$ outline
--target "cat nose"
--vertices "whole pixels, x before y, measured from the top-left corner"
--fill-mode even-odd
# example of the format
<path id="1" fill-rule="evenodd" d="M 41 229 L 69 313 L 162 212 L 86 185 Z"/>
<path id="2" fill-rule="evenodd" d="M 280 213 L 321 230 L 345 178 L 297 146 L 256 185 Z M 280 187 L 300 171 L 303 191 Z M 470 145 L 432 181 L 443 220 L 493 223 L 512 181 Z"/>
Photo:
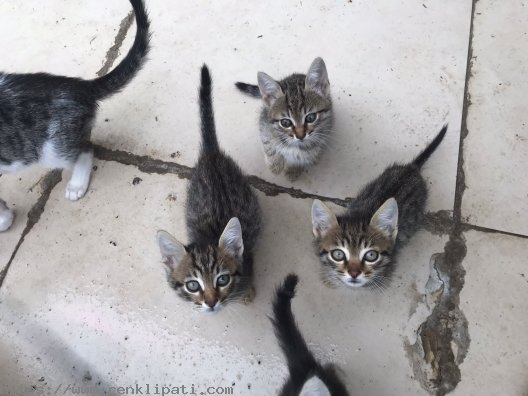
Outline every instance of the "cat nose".
<path id="1" fill-rule="evenodd" d="M 296 128 L 295 131 L 295 135 L 299 140 L 303 140 L 305 138 L 306 134 L 306 130 L 303 128 Z"/>
<path id="2" fill-rule="evenodd" d="M 215 307 L 218 301 L 218 298 L 214 297 L 215 298 L 210 298 L 205 300 L 206 305 L 210 307 L 212 310 Z"/>
<path id="3" fill-rule="evenodd" d="M 349 271 L 350 276 L 354 279 L 355 279 L 359 276 L 361 272 L 359 271 Z"/>

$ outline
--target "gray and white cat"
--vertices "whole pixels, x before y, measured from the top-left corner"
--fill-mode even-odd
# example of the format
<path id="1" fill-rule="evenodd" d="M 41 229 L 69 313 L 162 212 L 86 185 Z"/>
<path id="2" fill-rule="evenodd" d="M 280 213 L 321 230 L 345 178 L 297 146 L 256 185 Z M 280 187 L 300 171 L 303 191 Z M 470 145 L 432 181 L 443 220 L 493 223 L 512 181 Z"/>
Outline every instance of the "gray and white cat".
<path id="1" fill-rule="evenodd" d="M 200 103 L 202 141 L 201 152 L 188 187 L 186 207 L 186 222 L 190 242 L 186 247 L 166 231 L 159 231 L 157 237 L 163 260 L 167 266 L 169 282 L 182 298 L 193 303 L 201 312 L 216 313 L 229 302 L 248 302 L 253 299 L 254 291 L 252 283 L 253 251 L 261 226 L 261 213 L 257 198 L 251 189 L 246 177 L 236 163 L 219 148 L 216 135 L 211 95 L 211 79 L 207 68 L 204 64 L 201 74 Z"/>
<path id="2" fill-rule="evenodd" d="M 284 172 L 290 180 L 295 180 L 304 170 L 317 163 L 323 150 L 328 143 L 332 131 L 333 123 L 332 103 L 330 93 L 330 85 L 325 64 L 321 58 L 316 58 L 312 63 L 307 74 L 293 74 L 277 82 L 268 75 L 262 72 L 258 72 L 258 86 L 239 82 L 235 84 L 239 90 L 253 97 L 262 97 L 264 103 L 259 120 L 260 134 L 266 162 L 273 173 L 278 174 Z"/>
<path id="3" fill-rule="evenodd" d="M 405 165 L 395 164 L 389 167 L 378 177 L 365 186 L 343 214 L 336 216 L 322 201 L 314 200 L 312 208 L 312 222 L 315 239 L 314 243 L 322 266 L 323 281 L 330 286 L 345 285 L 349 287 L 372 287 L 381 288 L 387 285 L 394 268 L 397 250 L 416 232 L 423 218 L 427 194 L 426 184 L 420 173 L 420 169 L 444 138 L 447 128 L 446 124 L 424 151 L 411 162 Z"/>
<path id="4" fill-rule="evenodd" d="M 67 185 L 65 195 L 67 199 L 74 201 L 83 197 L 88 188 L 92 167 L 93 155 L 90 139 L 91 130 L 99 102 L 122 90 L 136 74 L 144 63 L 148 51 L 149 37 L 149 20 L 142 0 L 130 0 L 135 13 L 137 28 L 135 40 L 129 52 L 120 64 L 105 76 L 92 80 L 85 80 L 42 73 L 28 74 L 14 74 L 0 73 L 0 173 L 13 172 L 33 164 L 38 164 L 50 168 L 66 168 L 72 170 L 72 175 Z M 2 201 L 0 205 L 0 231 L 7 229 L 12 222 L 13 214 Z"/>

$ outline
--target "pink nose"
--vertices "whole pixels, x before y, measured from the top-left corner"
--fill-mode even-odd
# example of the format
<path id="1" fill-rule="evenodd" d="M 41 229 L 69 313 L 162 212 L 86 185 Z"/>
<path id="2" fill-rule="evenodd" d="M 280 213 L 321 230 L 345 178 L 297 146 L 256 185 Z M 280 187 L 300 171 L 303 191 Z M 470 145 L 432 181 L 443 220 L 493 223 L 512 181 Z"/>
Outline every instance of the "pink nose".
<path id="1" fill-rule="evenodd" d="M 360 274 L 360 272 L 358 271 L 349 271 L 350 276 L 354 279 L 356 279 Z"/>

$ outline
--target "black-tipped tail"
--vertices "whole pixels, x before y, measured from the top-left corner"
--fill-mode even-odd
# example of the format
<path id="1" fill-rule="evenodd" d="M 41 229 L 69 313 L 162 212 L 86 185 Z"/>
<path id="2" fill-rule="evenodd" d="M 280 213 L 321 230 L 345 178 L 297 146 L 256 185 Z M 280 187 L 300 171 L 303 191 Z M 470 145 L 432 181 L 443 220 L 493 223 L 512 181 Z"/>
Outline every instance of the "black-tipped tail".
<path id="1" fill-rule="evenodd" d="M 132 6 L 135 14 L 137 29 L 135 39 L 133 45 L 125 57 L 120 64 L 107 74 L 92 81 L 95 96 L 100 100 L 118 92 L 128 84 L 141 68 L 145 60 L 149 50 L 149 43 L 150 39 L 149 28 L 150 24 L 143 0 L 129 0 Z"/>
<path id="2" fill-rule="evenodd" d="M 201 84 L 199 92 L 202 141 L 202 152 L 206 153 L 207 152 L 217 151 L 219 148 L 216 134 L 213 108 L 212 103 L 212 80 L 207 66 L 204 64 L 201 70 Z"/>
<path id="3" fill-rule="evenodd" d="M 234 84 L 240 91 L 248 95 L 256 98 L 260 98 L 261 94 L 258 86 L 257 85 L 253 85 L 241 82 L 238 82 Z"/>
<path id="4" fill-rule="evenodd" d="M 415 158 L 413 162 L 416 166 L 421 167 L 428 159 L 441 143 L 446 133 L 448 128 L 446 123 L 441 130 L 429 145 Z"/>
<path id="5" fill-rule="evenodd" d="M 294 274 L 290 274 L 285 279 L 283 283 L 277 288 L 275 297 L 273 301 L 273 317 L 272 321 L 275 328 L 275 333 L 285 356 L 292 377 L 296 375 L 304 375 L 314 368 L 317 364 L 312 354 L 309 350 L 296 323 L 291 310 L 291 300 L 295 295 L 295 288 L 298 282 L 298 277 Z"/>

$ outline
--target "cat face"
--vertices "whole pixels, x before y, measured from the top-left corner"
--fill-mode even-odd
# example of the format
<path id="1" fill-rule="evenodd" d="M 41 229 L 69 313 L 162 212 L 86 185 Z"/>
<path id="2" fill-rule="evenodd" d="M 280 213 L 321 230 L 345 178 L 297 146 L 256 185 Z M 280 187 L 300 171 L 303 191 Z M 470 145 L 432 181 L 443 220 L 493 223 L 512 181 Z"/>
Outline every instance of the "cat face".
<path id="1" fill-rule="evenodd" d="M 330 131 L 332 124 L 330 89 L 327 71 L 324 62 L 321 58 L 317 58 L 313 62 L 306 76 L 298 74 L 290 77 L 279 83 L 263 72 L 258 72 L 258 84 L 264 102 L 268 109 L 269 120 L 285 145 L 305 146 L 323 142 Z"/>
<path id="2" fill-rule="evenodd" d="M 216 313 L 229 302 L 240 298 L 240 294 L 237 290 L 241 272 L 243 249 L 242 233 L 240 223 L 237 218 L 232 218 L 228 223 L 221 236 L 218 245 L 200 246 L 192 246 L 186 247 L 165 231 L 158 231 L 158 241 L 164 261 L 168 268 L 169 281 L 180 297 L 195 304 L 200 311 L 207 313 Z"/>
<path id="3" fill-rule="evenodd" d="M 312 208 L 312 220 L 315 243 L 323 269 L 323 279 L 328 285 L 337 286 L 343 284 L 351 288 L 360 287 L 373 287 L 382 288 L 387 285 L 388 279 L 392 268 L 391 263 L 391 256 L 397 234 L 398 208 L 395 198 L 391 198 L 380 207 L 368 222 L 352 221 L 345 216 L 338 221 L 334 213 L 320 201 L 314 201 Z"/>

